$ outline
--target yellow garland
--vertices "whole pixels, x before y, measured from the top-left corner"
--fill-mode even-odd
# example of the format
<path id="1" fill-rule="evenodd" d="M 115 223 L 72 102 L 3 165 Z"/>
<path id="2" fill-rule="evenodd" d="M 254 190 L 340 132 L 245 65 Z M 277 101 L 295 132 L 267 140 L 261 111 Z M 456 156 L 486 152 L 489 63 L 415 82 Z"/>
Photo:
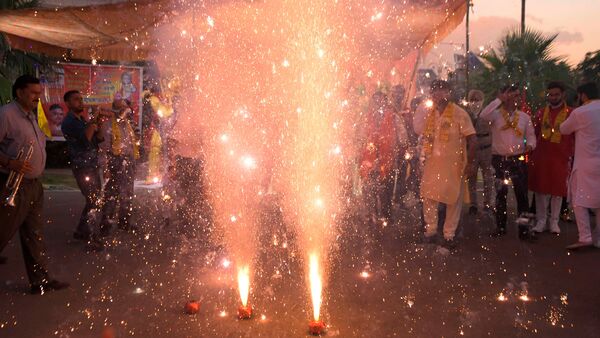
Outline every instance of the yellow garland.
<path id="1" fill-rule="evenodd" d="M 561 135 L 559 131 L 559 126 L 566 120 L 567 116 L 567 106 L 568 105 L 564 104 L 561 110 L 555 119 L 553 127 L 551 124 L 550 119 L 550 111 L 549 106 L 546 106 L 542 119 L 542 124 L 541 129 L 542 133 L 542 137 L 544 140 L 548 140 L 553 143 L 561 143 Z"/>
<path id="2" fill-rule="evenodd" d="M 506 124 L 502 127 L 502 130 L 513 129 L 515 133 L 518 137 L 523 137 L 523 131 L 518 127 L 519 117 L 519 112 L 517 111 L 514 112 L 512 120 L 511 121 L 509 113 L 504 107 L 500 107 L 500 111 Z"/>
<path id="3" fill-rule="evenodd" d="M 117 119 L 113 117 L 111 122 L 112 136 L 112 151 L 113 155 L 117 156 L 121 156 L 121 148 L 120 146 L 122 142 L 122 138 L 120 129 L 117 123 Z M 128 130 L 133 147 L 134 153 L 134 158 L 137 159 L 140 157 L 139 151 L 139 147 L 135 139 L 135 135 L 133 129 L 130 124 L 129 121 L 125 120 L 127 130 Z"/>
<path id="4" fill-rule="evenodd" d="M 434 107 L 429 113 L 427 117 L 426 123 L 426 127 L 423 134 L 424 138 L 424 142 L 423 146 L 426 157 L 432 153 L 435 136 L 437 110 Z M 454 104 L 449 102 L 439 118 L 448 118 L 449 120 L 453 120 L 454 110 Z M 446 127 L 445 129 L 440 128 L 438 140 L 443 143 L 447 143 L 449 139 L 449 131 Z"/>

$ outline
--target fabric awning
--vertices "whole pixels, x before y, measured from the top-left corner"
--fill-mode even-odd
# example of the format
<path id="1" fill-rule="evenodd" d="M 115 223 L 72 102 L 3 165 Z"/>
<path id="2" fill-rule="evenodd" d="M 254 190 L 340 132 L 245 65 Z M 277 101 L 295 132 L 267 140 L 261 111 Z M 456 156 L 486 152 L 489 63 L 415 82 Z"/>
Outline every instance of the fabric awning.
<path id="1" fill-rule="evenodd" d="M 0 12 L 0 31 L 6 33 L 11 46 L 16 49 L 41 53 L 51 56 L 65 58 L 128 61 L 146 60 L 156 48 L 153 37 L 154 31 L 164 25 L 175 25 L 178 17 L 187 14 L 173 9 L 171 2 L 165 0 L 143 1 L 61 8 L 38 8 Z M 416 49 L 426 51 L 434 44 L 442 39 L 461 22 L 466 12 L 466 2 L 462 0 L 434 1 L 417 0 L 405 1 L 406 6 L 397 1 L 384 1 L 388 6 L 389 16 L 394 20 L 388 20 L 385 28 L 375 31 L 365 28 L 363 38 L 365 51 L 382 47 L 391 49 L 390 54 L 395 59 L 400 59 Z M 214 1 L 206 4 L 206 11 L 217 18 L 220 13 L 225 13 L 235 1 Z M 379 0 L 372 4 L 381 4 Z"/>

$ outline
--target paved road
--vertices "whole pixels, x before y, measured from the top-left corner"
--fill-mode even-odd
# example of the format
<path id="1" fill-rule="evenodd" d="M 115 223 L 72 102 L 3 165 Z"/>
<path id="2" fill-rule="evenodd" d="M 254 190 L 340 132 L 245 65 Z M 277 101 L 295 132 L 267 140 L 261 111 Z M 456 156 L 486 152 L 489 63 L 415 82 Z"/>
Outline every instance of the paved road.
<path id="1" fill-rule="evenodd" d="M 261 231 L 261 248 L 256 261 L 257 271 L 251 296 L 256 315 L 252 321 L 239 321 L 234 317 L 238 304 L 233 270 L 220 264 L 227 254 L 208 245 L 202 239 L 183 236 L 172 226 L 166 226 L 154 209 L 155 200 L 140 192 L 136 211 L 138 222 L 145 230 L 139 235 L 116 233 L 109 249 L 101 253 L 86 253 L 82 244 L 69 239 L 84 201 L 78 192 L 51 191 L 46 194 L 45 214 L 47 219 L 46 236 L 52 271 L 57 278 L 72 282 L 71 289 L 38 296 L 26 295 L 27 284 L 18 241 L 13 240 L 3 254 L 9 257 L 8 264 L 0 266 L 0 337 L 101 337 L 104 327 L 112 327 L 117 337 L 306 337 L 309 314 L 309 303 L 300 259 L 302 255 L 294 243 L 293 234 L 286 233 L 277 221 L 265 221 L 266 226 Z M 545 235 L 535 245 L 519 241 L 512 227 L 504 239 L 491 239 L 486 235 L 492 228 L 490 217 L 464 217 L 463 236 L 456 251 L 449 253 L 437 246 L 417 244 L 417 221 L 408 214 L 401 214 L 401 222 L 384 229 L 379 241 L 368 236 L 360 222 L 350 218 L 342 227 L 341 235 L 335 243 L 326 290 L 323 315 L 329 326 L 327 335 L 342 337 L 451 337 L 463 335 L 473 337 L 597 337 L 600 330 L 600 250 L 569 254 L 563 248 L 576 239 L 575 224 L 562 224 L 563 234 L 557 236 Z M 200 313 L 194 316 L 182 314 L 183 303 L 192 297 L 202 302 Z M 287 235 L 289 244 L 286 248 L 272 243 L 272 234 Z M 366 279 L 360 275 L 364 269 L 370 274 Z M 501 292 L 506 296 L 505 302 L 497 299 Z M 526 293 L 529 300 L 520 299 Z"/>

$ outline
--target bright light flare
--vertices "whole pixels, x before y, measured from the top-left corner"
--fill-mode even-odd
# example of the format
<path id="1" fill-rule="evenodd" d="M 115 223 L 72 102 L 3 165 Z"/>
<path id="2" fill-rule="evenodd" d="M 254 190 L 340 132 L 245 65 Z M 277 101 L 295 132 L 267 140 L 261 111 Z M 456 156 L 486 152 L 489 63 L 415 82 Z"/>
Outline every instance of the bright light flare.
<path id="1" fill-rule="evenodd" d="M 247 156 L 242 156 L 241 161 L 243 166 L 247 169 L 255 169 L 256 167 L 256 161 L 253 157 L 246 155 Z"/>
<path id="2" fill-rule="evenodd" d="M 433 106 L 433 101 L 430 99 L 429 99 L 425 101 L 425 106 L 428 108 L 432 108 Z"/>
<path id="3" fill-rule="evenodd" d="M 313 318 L 315 321 L 319 321 L 320 315 L 320 309 L 322 302 L 322 279 L 319 264 L 319 257 L 314 253 L 309 256 L 309 278 L 310 282 L 311 296 L 313 308 Z"/>
<path id="4" fill-rule="evenodd" d="M 507 300 L 506 296 L 502 293 L 501 292 L 497 298 L 499 300 L 497 301 L 504 302 Z"/>
<path id="5" fill-rule="evenodd" d="M 249 294 L 250 284 L 249 266 L 248 265 L 238 268 L 238 285 L 240 296 L 241 301 L 243 306 L 247 308 Z"/>
<path id="6" fill-rule="evenodd" d="M 370 275 L 368 271 L 363 271 L 360 273 L 360 277 L 364 279 L 366 279 L 370 277 Z"/>
<path id="7" fill-rule="evenodd" d="M 518 298 L 522 301 L 526 302 L 530 301 L 530 299 L 527 294 L 524 294 L 522 295 Z"/>

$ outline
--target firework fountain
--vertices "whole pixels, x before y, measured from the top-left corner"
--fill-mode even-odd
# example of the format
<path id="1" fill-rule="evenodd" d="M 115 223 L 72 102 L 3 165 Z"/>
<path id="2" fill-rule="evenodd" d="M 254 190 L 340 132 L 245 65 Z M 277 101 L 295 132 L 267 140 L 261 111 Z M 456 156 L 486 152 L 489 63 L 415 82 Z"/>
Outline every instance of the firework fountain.
<path id="1" fill-rule="evenodd" d="M 372 4 L 357 6 L 345 2 L 297 1 L 282 0 L 263 2 L 233 2 L 207 8 L 196 2 L 180 2 L 174 7 L 179 19 L 174 24 L 162 29 L 157 39 L 159 47 L 156 59 L 161 69 L 167 70 L 164 75 L 177 78 L 182 82 L 180 115 L 175 134 L 182 148 L 205 161 L 216 226 L 212 240 L 224 242 L 237 267 L 238 286 L 242 305 L 238 312 L 240 318 L 249 318 L 252 275 L 259 223 L 256 210 L 268 187 L 281 194 L 281 205 L 286 223 L 294 227 L 305 265 L 312 309 L 310 332 L 321 333 L 324 329 L 321 306 L 326 302 L 326 278 L 331 245 L 336 235 L 341 212 L 342 182 L 348 178 L 346 160 L 352 156 L 352 140 L 356 117 L 348 114 L 348 93 L 360 61 L 381 55 L 358 55 L 365 42 L 356 37 L 360 24 L 373 26 L 381 17 L 381 12 L 373 12 Z"/>

